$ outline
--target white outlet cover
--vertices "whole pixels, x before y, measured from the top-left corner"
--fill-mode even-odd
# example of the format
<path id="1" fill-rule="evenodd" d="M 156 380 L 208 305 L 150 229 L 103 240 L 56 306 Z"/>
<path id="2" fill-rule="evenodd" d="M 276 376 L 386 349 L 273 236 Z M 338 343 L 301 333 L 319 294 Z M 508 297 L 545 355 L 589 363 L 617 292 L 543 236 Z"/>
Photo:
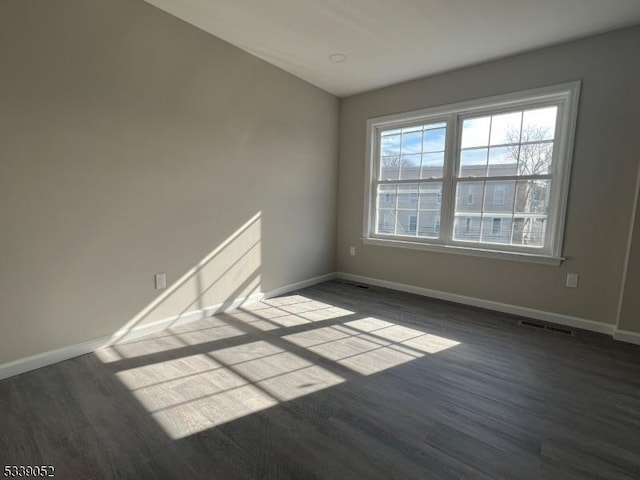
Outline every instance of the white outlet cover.
<path id="1" fill-rule="evenodd" d="M 155 275 L 155 289 L 158 289 L 157 290 L 166 288 L 166 274 L 164 273 L 160 273 Z"/>
<path id="2" fill-rule="evenodd" d="M 567 274 L 566 285 L 567 287 L 572 288 L 576 288 L 578 287 L 579 275 L 577 274 Z"/>

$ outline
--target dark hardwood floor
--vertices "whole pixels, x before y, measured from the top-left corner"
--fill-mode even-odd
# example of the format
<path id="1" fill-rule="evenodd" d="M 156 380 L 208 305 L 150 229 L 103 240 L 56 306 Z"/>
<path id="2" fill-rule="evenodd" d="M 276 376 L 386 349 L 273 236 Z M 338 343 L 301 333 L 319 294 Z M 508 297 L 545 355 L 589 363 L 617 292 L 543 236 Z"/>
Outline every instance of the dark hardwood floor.
<path id="1" fill-rule="evenodd" d="M 0 382 L 0 465 L 53 465 L 58 479 L 534 479 L 640 479 L 640 347 L 613 341 L 607 336 L 576 330 L 573 336 L 519 326 L 514 317 L 373 287 L 366 289 L 343 282 L 333 281 L 221 315 L 191 323 L 15 377 Z"/>

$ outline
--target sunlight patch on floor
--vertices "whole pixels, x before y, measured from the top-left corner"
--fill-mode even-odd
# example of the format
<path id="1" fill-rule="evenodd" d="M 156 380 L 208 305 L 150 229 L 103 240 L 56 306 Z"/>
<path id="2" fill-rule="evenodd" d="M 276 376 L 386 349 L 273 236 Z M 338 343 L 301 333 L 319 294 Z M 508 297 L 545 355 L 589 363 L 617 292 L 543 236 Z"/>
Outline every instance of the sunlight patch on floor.
<path id="1" fill-rule="evenodd" d="M 193 325 L 203 321 L 199 321 L 175 327 L 137 339 L 118 344 L 98 350 L 97 354 L 101 361 L 108 363 L 125 359 L 129 359 L 154 354 L 164 353 L 172 350 L 219 341 L 239 336 L 246 335 L 245 331 L 226 323 L 209 325 Z"/>
<path id="2" fill-rule="evenodd" d="M 444 337 L 431 334 L 427 334 L 422 331 L 394 324 L 374 318 L 363 319 L 346 322 L 345 325 L 360 331 L 369 333 L 381 338 L 393 341 L 421 352 L 432 354 L 442 351 L 460 344 L 461 343 Z"/>
<path id="3" fill-rule="evenodd" d="M 459 342 L 374 318 L 370 317 L 346 322 L 342 325 L 321 328 L 284 336 L 287 340 L 364 375 L 377 373 L 421 357 L 426 353 L 431 354 L 456 346 Z"/>
<path id="4" fill-rule="evenodd" d="M 259 319 L 268 320 L 273 328 L 282 327 L 287 327 L 309 323 L 323 321 L 342 317 L 355 313 L 349 310 L 334 306 L 330 304 L 308 299 L 299 295 L 294 295 L 290 297 L 281 297 L 265 300 L 257 304 L 242 307 L 242 309 L 251 314 L 240 314 L 242 318 L 246 319 L 255 323 L 260 321 Z"/>
<path id="5" fill-rule="evenodd" d="M 168 360 L 118 372 L 117 376 L 141 404 L 173 439 L 178 439 L 216 426 L 275 405 L 343 382 L 343 378 L 292 353 L 281 349 L 263 341 L 258 341 L 206 353 Z"/>
<path id="6" fill-rule="evenodd" d="M 292 295 L 262 301 L 229 313 L 184 324 L 135 340 L 98 350 L 96 354 L 103 362 L 113 364 L 118 378 L 131 392 L 140 403 L 173 439 L 179 439 L 255 413 L 293 399 L 338 385 L 353 375 L 371 375 L 456 346 L 459 342 L 417 329 L 372 317 L 354 319 L 355 312 L 298 295 Z"/>

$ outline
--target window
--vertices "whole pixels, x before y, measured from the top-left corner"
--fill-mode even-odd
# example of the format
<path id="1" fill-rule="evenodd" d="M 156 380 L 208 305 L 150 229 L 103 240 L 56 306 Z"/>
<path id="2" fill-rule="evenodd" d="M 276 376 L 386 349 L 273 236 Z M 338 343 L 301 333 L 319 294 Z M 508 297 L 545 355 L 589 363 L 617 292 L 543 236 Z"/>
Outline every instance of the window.
<path id="1" fill-rule="evenodd" d="M 502 230 L 502 218 L 493 218 L 492 221 L 491 233 L 494 235 L 500 235 L 500 234 Z"/>
<path id="2" fill-rule="evenodd" d="M 561 257 L 561 248 L 579 89 L 579 82 L 574 83 L 368 120 L 367 188 L 364 225 L 364 241 L 368 243 L 454 252 L 559 264 Z"/>
<path id="3" fill-rule="evenodd" d="M 409 218 L 409 232 L 411 233 L 415 233 L 417 230 L 417 215 L 410 215 Z"/>
<path id="4" fill-rule="evenodd" d="M 493 204 L 497 206 L 503 205 L 505 204 L 506 192 L 506 186 L 504 185 L 497 185 L 494 187 L 493 194 Z"/>

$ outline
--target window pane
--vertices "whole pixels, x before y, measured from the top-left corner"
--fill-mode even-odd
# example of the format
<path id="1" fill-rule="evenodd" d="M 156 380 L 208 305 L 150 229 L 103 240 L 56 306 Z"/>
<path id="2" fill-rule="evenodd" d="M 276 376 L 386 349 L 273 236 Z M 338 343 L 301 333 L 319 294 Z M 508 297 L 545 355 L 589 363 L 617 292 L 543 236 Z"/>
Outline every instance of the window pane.
<path id="1" fill-rule="evenodd" d="M 378 210 L 378 216 L 376 233 L 383 234 L 394 234 L 395 230 L 395 212 L 392 210 Z"/>
<path id="2" fill-rule="evenodd" d="M 546 234 L 546 228 L 547 222 L 545 218 L 538 218 L 527 216 L 515 216 L 513 220 L 512 244 L 516 245 L 538 247 L 543 247 Z"/>
<path id="3" fill-rule="evenodd" d="M 503 181 L 487 182 L 485 187 L 484 206 L 484 212 L 499 213 L 507 213 L 511 214 L 513 212 L 515 191 L 516 189 L 516 182 L 512 180 L 510 181 Z"/>
<path id="4" fill-rule="evenodd" d="M 444 152 L 440 152 L 436 153 L 427 153 L 423 154 L 422 159 L 422 167 L 421 178 L 440 178 L 443 176 L 444 158 Z"/>
<path id="5" fill-rule="evenodd" d="M 398 186 L 398 200 L 397 205 L 399 209 L 410 209 L 417 210 L 418 206 L 418 184 L 402 184 Z"/>
<path id="6" fill-rule="evenodd" d="M 548 143 L 542 143 L 524 144 L 520 146 L 518 169 L 518 173 L 521 175 L 536 175 L 547 174 L 550 170 L 553 152 L 553 143 L 546 142 Z"/>
<path id="7" fill-rule="evenodd" d="M 480 232 L 481 220 L 480 216 L 464 215 L 460 215 L 456 214 L 454 224 L 454 240 L 465 241 L 478 242 L 480 238 Z"/>
<path id="8" fill-rule="evenodd" d="M 483 117 L 479 118 L 471 118 L 463 121 L 461 147 L 464 148 L 484 146 L 487 146 L 489 142 L 489 134 L 491 117 Z"/>
<path id="9" fill-rule="evenodd" d="M 531 175 L 544 175 L 550 173 L 553 154 L 553 139 L 557 110 L 556 106 L 544 108 L 513 112 L 487 117 L 468 119 L 463 122 L 463 134 L 459 176 L 464 177 Z M 482 148 L 488 143 L 492 146 L 488 148 Z M 477 148 L 468 148 L 473 145 Z"/>
<path id="10" fill-rule="evenodd" d="M 548 140 L 552 140 L 555 135 L 555 129 L 557 113 L 557 106 L 552 106 L 539 109 L 529 110 L 524 112 L 523 123 L 522 142 L 526 142 Z"/>
<path id="11" fill-rule="evenodd" d="M 456 214 L 462 212 L 466 213 L 473 212 L 480 212 L 482 209 L 484 193 L 484 182 L 459 182 L 457 186 L 456 201 Z"/>
<path id="12" fill-rule="evenodd" d="M 519 180 L 459 182 L 457 186 L 454 231 L 454 240 L 507 245 L 544 247 L 551 181 L 546 180 Z"/>
<path id="13" fill-rule="evenodd" d="M 467 176 L 486 176 L 486 170 L 488 150 L 486 147 L 478 149 L 462 150 L 460 160 L 460 176 L 464 177 Z"/>
<path id="14" fill-rule="evenodd" d="M 396 185 L 378 185 L 378 208 L 383 209 L 395 209 L 396 203 Z"/>
<path id="15" fill-rule="evenodd" d="M 424 131 L 423 148 L 423 152 L 430 152 L 443 151 L 445 150 L 446 130 L 444 127 L 439 129 L 432 129 Z"/>
<path id="16" fill-rule="evenodd" d="M 515 199 L 515 213 L 532 213 L 542 215 L 548 214 L 548 202 L 550 190 L 550 180 L 536 180 L 534 181 L 518 181 Z"/>
<path id="17" fill-rule="evenodd" d="M 518 172 L 517 163 L 519 148 L 518 144 L 513 146 L 503 147 L 494 147 L 489 149 L 489 157 L 488 161 L 489 165 L 488 172 L 488 176 L 510 176 L 517 175 Z"/>
<path id="18" fill-rule="evenodd" d="M 492 116 L 490 145 L 516 144 L 520 143 L 520 133 L 522 118 L 522 112 L 514 112 Z"/>
<path id="19" fill-rule="evenodd" d="M 390 135 L 385 132 L 383 132 L 381 139 L 381 156 L 394 156 L 400 154 L 400 146 L 401 134 L 396 134 Z"/>
<path id="20" fill-rule="evenodd" d="M 396 235 L 409 236 L 417 236 L 417 212 L 408 210 L 398 210 L 396 218 L 397 222 L 396 229 Z"/>
<path id="21" fill-rule="evenodd" d="M 512 220 L 511 216 L 507 217 L 499 217 L 488 215 L 483 215 L 481 241 L 488 243 L 509 244 L 511 237 L 511 230 Z"/>
<path id="22" fill-rule="evenodd" d="M 440 228 L 440 211 L 420 211 L 418 214 L 418 235 L 422 237 L 435 238 L 439 238 Z"/>
<path id="23" fill-rule="evenodd" d="M 397 180 L 399 177 L 401 158 L 399 154 L 398 155 L 383 157 L 380 160 L 380 180 Z"/>
<path id="24" fill-rule="evenodd" d="M 422 131 L 415 132 L 407 133 L 402 133 L 401 149 L 401 153 L 404 155 L 408 154 L 421 153 L 422 147 Z"/>
<path id="25" fill-rule="evenodd" d="M 422 155 L 418 153 L 419 154 L 403 155 L 400 164 L 400 179 L 415 179 L 419 178 L 421 169 L 421 161 Z"/>
<path id="26" fill-rule="evenodd" d="M 381 132 L 380 143 L 380 164 L 379 179 L 385 181 L 427 178 L 439 178 L 443 176 L 445 156 L 446 122 L 420 125 L 391 130 Z"/>
<path id="27" fill-rule="evenodd" d="M 440 212 L 442 201 L 442 184 L 429 182 L 430 183 L 424 183 L 420 185 L 419 205 L 419 209 Z"/>

